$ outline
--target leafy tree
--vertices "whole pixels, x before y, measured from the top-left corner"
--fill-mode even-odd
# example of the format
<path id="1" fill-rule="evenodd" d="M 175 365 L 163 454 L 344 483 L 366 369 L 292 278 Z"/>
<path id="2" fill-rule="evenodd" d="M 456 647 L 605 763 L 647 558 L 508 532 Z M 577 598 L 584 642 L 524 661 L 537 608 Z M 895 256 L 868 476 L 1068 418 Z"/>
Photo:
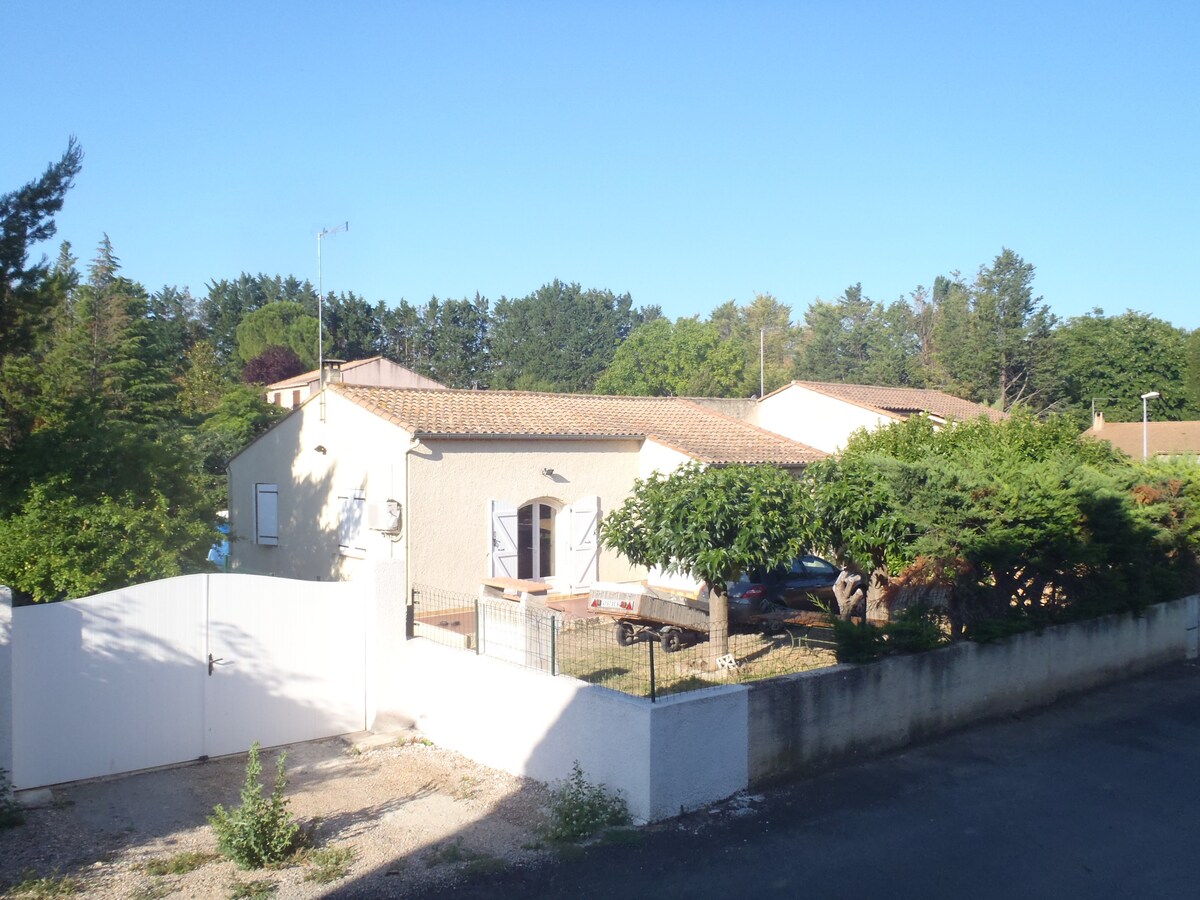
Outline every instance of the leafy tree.
<path id="1" fill-rule="evenodd" d="M 916 366 L 919 347 L 916 316 L 911 308 L 902 300 L 885 307 L 863 295 L 860 283 L 847 288 L 843 295 L 831 303 L 819 300 L 812 304 L 805 315 L 806 333 L 802 349 L 796 360 L 796 375 L 802 379 L 851 383 L 893 385 L 923 384 L 925 379 Z"/>
<path id="2" fill-rule="evenodd" d="M 488 387 L 491 362 L 489 350 L 489 301 L 477 294 L 474 299 L 450 300 L 441 301 L 432 297 L 424 311 L 422 324 L 428 357 L 416 370 L 450 387 Z"/>
<path id="3" fill-rule="evenodd" d="M 1185 348 L 1185 394 L 1191 411 L 1190 415 L 1200 416 L 1200 329 L 1196 329 L 1188 335 Z"/>
<path id="4" fill-rule="evenodd" d="M 663 317 L 638 326 L 618 348 L 612 363 L 596 382 L 595 391 L 602 394 L 657 396 L 736 396 L 741 387 L 744 374 L 744 355 L 734 342 L 721 340 L 716 326 L 693 318 L 680 318 L 673 324 Z"/>
<path id="5" fill-rule="evenodd" d="M 667 475 L 656 472 L 647 479 L 638 479 L 627 501 L 603 518 L 600 531 L 602 543 L 622 554 L 637 566 L 687 572 L 708 586 L 710 598 L 710 641 L 714 657 L 728 653 L 728 607 L 727 582 L 736 579 L 742 572 L 776 567 L 789 562 L 804 549 L 802 523 L 796 518 L 802 509 L 797 481 L 784 470 L 769 466 L 705 467 L 692 462 Z"/>
<path id="6" fill-rule="evenodd" d="M 260 354 L 249 361 L 243 369 L 243 381 L 248 384 L 267 385 L 302 374 L 308 370 L 301 359 L 291 348 L 282 346 L 268 346 Z"/>
<path id="7" fill-rule="evenodd" d="M 756 293 L 753 301 L 743 307 L 731 300 L 714 310 L 709 320 L 717 329 L 724 357 L 729 360 L 721 377 L 716 380 L 716 386 L 724 386 L 733 370 L 739 370 L 742 377 L 735 388 L 720 391 L 717 396 L 747 397 L 774 390 L 791 380 L 799 332 L 791 324 L 791 308 L 767 293 Z M 741 357 L 740 364 L 735 360 L 734 353 Z"/>
<path id="8" fill-rule="evenodd" d="M 1142 416 L 1140 394 L 1158 390 L 1162 396 L 1154 402 L 1155 418 L 1180 419 L 1191 411 L 1185 386 L 1187 367 L 1187 332 L 1152 316 L 1132 311 L 1108 318 L 1098 309 L 1087 315 L 1070 319 L 1055 329 L 1046 342 L 1041 368 L 1048 395 L 1059 401 L 1060 408 L 1070 411 L 1082 428 L 1089 424 L 1092 402 L 1112 421 L 1136 421 Z"/>
<path id="9" fill-rule="evenodd" d="M 317 368 L 317 319 L 306 312 L 303 304 L 289 301 L 277 301 L 268 304 L 244 316 L 236 330 L 238 356 L 245 364 L 257 358 L 269 347 L 287 347 L 304 363 L 302 371 Z"/>
<path id="10" fill-rule="evenodd" d="M 514 300 L 503 298 L 496 304 L 491 339 L 492 387 L 518 388 L 576 392 L 591 390 L 600 374 L 610 365 L 619 345 L 640 321 L 628 294 L 618 296 L 609 291 L 583 290 L 578 283 L 568 284 L 555 280 L 526 297 Z"/>

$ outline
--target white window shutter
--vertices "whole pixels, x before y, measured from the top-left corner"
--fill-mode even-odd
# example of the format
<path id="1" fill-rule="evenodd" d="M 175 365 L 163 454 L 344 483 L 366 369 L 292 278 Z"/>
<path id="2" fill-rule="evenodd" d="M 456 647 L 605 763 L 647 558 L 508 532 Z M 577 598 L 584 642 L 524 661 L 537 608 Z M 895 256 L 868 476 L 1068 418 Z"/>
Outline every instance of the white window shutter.
<path id="1" fill-rule="evenodd" d="M 339 528 L 339 550 L 342 554 L 361 555 L 366 553 L 364 536 L 365 520 L 365 492 L 361 490 L 352 490 L 339 496 L 340 509 Z"/>
<path id="2" fill-rule="evenodd" d="M 600 498 L 596 496 L 583 496 L 568 508 L 569 528 L 569 572 L 570 584 L 576 586 L 589 585 L 598 580 L 598 561 L 599 551 L 598 528 L 600 517 Z"/>
<path id="3" fill-rule="evenodd" d="M 490 560 L 490 576 L 516 578 L 518 569 L 517 516 L 517 509 L 514 505 L 501 501 L 492 500 L 490 504 L 490 537 L 491 541 Z"/>
<path id="4" fill-rule="evenodd" d="M 255 543 L 262 545 L 278 545 L 278 484 L 255 483 Z"/>

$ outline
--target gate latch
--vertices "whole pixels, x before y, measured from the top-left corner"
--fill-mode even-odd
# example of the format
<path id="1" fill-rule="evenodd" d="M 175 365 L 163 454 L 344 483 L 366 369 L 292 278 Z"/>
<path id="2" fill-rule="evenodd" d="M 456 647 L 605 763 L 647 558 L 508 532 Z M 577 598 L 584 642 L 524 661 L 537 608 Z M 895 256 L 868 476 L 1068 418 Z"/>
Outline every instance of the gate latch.
<path id="1" fill-rule="evenodd" d="M 208 656 L 208 675 L 212 675 L 216 664 L 223 662 L 223 658 L 214 658 L 211 653 Z"/>

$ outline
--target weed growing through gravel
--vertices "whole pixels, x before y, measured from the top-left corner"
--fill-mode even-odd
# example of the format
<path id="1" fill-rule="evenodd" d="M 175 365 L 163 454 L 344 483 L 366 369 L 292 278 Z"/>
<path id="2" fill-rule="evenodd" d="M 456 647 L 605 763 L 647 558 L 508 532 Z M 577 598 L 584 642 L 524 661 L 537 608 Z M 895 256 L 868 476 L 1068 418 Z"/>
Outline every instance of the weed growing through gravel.
<path id="1" fill-rule="evenodd" d="M 456 838 L 432 849 L 426 857 L 426 866 L 431 867 L 442 865 L 452 865 L 477 859 L 480 855 L 463 847 L 461 838 Z"/>
<path id="2" fill-rule="evenodd" d="M 551 842 L 572 842 L 582 840 L 608 827 L 629 825 L 631 820 L 626 801 L 617 793 L 611 793 L 602 786 L 588 782 L 578 761 L 574 761 L 571 776 L 553 785 L 550 794 L 549 819 L 541 830 L 544 837 Z"/>
<path id="3" fill-rule="evenodd" d="M 326 884 L 342 879 L 349 875 L 351 865 L 356 857 L 355 849 L 347 845 L 339 847 L 327 847 L 313 850 L 307 853 L 303 862 L 312 867 L 305 875 L 304 881 Z"/>
<path id="4" fill-rule="evenodd" d="M 33 871 L 28 871 L 23 874 L 23 880 L 11 888 L 6 896 L 31 898 L 31 900 L 42 900 L 42 898 L 54 898 L 74 895 L 79 887 L 78 883 L 72 878 L 65 876 L 56 876 L 38 877 Z"/>
<path id="5" fill-rule="evenodd" d="M 231 900 L 262 900 L 273 896 L 279 887 L 275 881 L 268 880 L 240 881 L 236 879 L 230 883 L 227 897 Z"/>
<path id="6" fill-rule="evenodd" d="M 153 859 L 145 863 L 143 868 L 146 873 L 152 876 L 183 875 L 201 867 L 218 858 L 217 854 L 208 852 L 192 851 L 184 851 L 169 857 Z"/>
<path id="7" fill-rule="evenodd" d="M 293 853 L 302 842 L 303 834 L 287 809 L 288 801 L 282 796 L 286 783 L 285 766 L 286 752 L 279 755 L 274 786 L 269 798 L 264 797 L 260 778 L 262 769 L 259 757 L 259 745 L 256 740 L 250 748 L 240 806 L 228 811 L 219 803 L 208 820 L 217 836 L 219 852 L 245 869 L 258 868 L 281 862 Z"/>
<path id="8" fill-rule="evenodd" d="M 22 824 L 24 820 L 24 812 L 15 799 L 7 771 L 0 767 L 0 829 L 10 828 Z"/>
<path id="9" fill-rule="evenodd" d="M 134 889 L 129 895 L 129 900 L 161 900 L 174 892 L 174 888 L 168 883 L 157 879 L 149 884 L 140 886 Z"/>

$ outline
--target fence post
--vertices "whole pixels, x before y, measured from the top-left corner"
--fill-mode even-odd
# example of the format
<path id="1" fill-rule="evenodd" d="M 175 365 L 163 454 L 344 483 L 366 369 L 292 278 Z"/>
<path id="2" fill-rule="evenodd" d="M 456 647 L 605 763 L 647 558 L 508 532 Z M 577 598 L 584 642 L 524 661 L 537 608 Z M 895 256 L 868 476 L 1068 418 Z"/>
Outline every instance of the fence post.
<path id="1" fill-rule="evenodd" d="M 481 655 L 482 651 L 484 625 L 481 613 L 481 609 L 486 609 L 481 607 L 480 599 L 477 595 L 474 600 L 475 612 L 475 651 L 477 655 Z"/>
<path id="2" fill-rule="evenodd" d="M 557 675 L 556 662 L 556 634 L 557 630 L 556 625 L 557 618 L 552 614 L 549 618 L 550 632 L 550 673 L 553 677 Z"/>
<path id="3" fill-rule="evenodd" d="M 652 702 L 656 702 L 656 688 L 655 667 L 654 650 L 655 640 L 648 640 L 650 665 L 650 698 Z"/>
<path id="4" fill-rule="evenodd" d="M 13 762 L 15 738 L 13 717 L 15 703 L 13 673 L 13 613 L 11 589 L 0 585 L 0 767 L 8 773 L 9 778 L 13 779 Z"/>

